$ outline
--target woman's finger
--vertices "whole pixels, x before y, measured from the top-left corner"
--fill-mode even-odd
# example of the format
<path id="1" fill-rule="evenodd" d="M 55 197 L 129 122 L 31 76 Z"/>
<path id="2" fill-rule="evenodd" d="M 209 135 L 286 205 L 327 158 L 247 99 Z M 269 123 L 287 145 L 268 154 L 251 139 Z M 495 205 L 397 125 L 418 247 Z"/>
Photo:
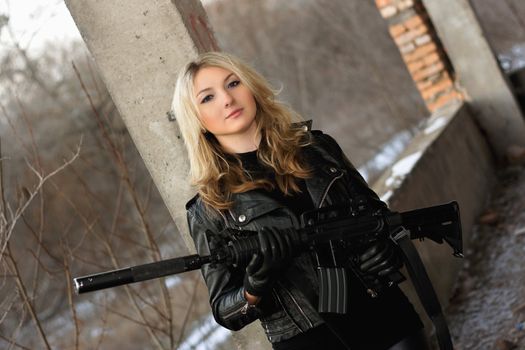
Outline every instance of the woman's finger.
<path id="1" fill-rule="evenodd" d="M 246 272 L 250 275 L 253 275 L 256 271 L 260 269 L 262 262 L 263 259 L 261 258 L 260 254 L 254 253 L 249 263 L 246 268 Z"/>

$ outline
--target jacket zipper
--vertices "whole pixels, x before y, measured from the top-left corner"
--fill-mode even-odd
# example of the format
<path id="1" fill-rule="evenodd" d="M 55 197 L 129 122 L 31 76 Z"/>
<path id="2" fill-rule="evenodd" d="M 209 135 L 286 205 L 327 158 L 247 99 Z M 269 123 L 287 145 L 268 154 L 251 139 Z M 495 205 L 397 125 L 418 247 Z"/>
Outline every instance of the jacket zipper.
<path id="1" fill-rule="evenodd" d="M 248 300 L 243 306 L 240 311 L 242 313 L 240 314 L 246 315 L 248 311 L 248 309 L 253 308 L 257 307 L 256 306 L 255 304 L 249 304 Z"/>
<path id="2" fill-rule="evenodd" d="M 283 290 L 287 292 L 287 293 L 294 303 L 302 315 L 307 321 L 311 329 L 312 328 L 314 327 L 312 322 L 311 321 L 306 315 L 304 311 L 297 302 L 295 298 L 294 298 L 292 294 L 283 284 L 279 283 L 279 284 L 283 289 Z"/>
<path id="3" fill-rule="evenodd" d="M 227 314 L 223 316 L 223 320 L 224 318 L 225 320 L 229 318 L 237 313 L 241 312 L 242 314 L 242 310 L 247 306 L 244 304 L 239 307 L 237 307 L 232 311 L 228 312 Z"/>
<path id="4" fill-rule="evenodd" d="M 226 217 L 221 210 L 218 210 L 219 213 L 223 219 L 225 227 L 226 228 L 228 228 L 228 222 L 226 218 Z"/>
<path id="5" fill-rule="evenodd" d="M 343 172 L 341 172 L 338 176 L 334 177 L 328 185 L 324 192 L 320 202 L 318 206 L 318 208 L 321 208 L 324 201 L 325 200 L 329 190 L 334 182 L 338 179 L 342 177 L 343 176 Z"/>

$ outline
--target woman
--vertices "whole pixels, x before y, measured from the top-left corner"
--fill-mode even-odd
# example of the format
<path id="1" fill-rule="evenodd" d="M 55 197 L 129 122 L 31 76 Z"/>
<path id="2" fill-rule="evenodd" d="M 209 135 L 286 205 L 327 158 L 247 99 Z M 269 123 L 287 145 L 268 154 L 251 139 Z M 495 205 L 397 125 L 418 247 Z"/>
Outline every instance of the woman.
<path id="1" fill-rule="evenodd" d="M 301 227 L 300 215 L 309 210 L 348 202 L 360 198 L 365 198 L 367 208 L 374 210 L 387 210 L 345 156 L 333 138 L 319 131 L 314 131 L 292 110 L 275 99 L 276 94 L 259 74 L 233 56 L 210 51 L 187 64 L 179 73 L 174 96 L 173 108 L 189 155 L 191 180 L 199 193 L 186 205 L 190 230 L 199 254 L 206 254 L 217 245 L 240 237 L 222 237 L 221 233 L 226 227 L 258 232 L 260 251 L 255 254 L 247 266 L 207 265 L 201 269 L 209 291 L 213 315 L 218 323 L 231 330 L 238 330 L 259 318 L 273 349 L 425 349 L 421 321 L 411 305 L 397 286 L 387 288 L 375 298 L 370 297 L 361 283 L 363 276 L 373 279 L 398 269 L 399 264 L 390 245 L 374 245 L 365 249 L 357 263 L 361 272 L 348 269 L 348 293 L 344 297 L 347 314 L 319 312 L 319 280 L 315 253 L 297 253 L 294 241 L 295 230 Z"/>

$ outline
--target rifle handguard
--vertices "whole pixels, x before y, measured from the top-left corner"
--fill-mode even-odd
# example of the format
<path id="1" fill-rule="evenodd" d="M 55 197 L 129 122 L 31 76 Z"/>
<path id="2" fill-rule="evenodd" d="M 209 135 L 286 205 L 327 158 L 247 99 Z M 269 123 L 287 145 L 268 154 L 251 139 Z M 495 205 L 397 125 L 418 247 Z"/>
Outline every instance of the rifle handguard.
<path id="1" fill-rule="evenodd" d="M 246 234 L 247 231 L 244 231 L 245 234 L 243 238 L 231 240 L 227 243 L 230 250 L 231 260 L 232 264 L 237 267 L 246 267 L 249 263 L 253 255 L 259 252 L 259 243 L 257 234 L 255 231 L 247 235 Z M 303 241 L 300 236 L 298 231 L 292 228 L 288 228 L 286 229 L 278 229 L 284 235 L 288 235 L 293 245 L 294 255 L 299 255 Z M 231 230 L 230 229 L 230 235 L 235 231 Z"/>

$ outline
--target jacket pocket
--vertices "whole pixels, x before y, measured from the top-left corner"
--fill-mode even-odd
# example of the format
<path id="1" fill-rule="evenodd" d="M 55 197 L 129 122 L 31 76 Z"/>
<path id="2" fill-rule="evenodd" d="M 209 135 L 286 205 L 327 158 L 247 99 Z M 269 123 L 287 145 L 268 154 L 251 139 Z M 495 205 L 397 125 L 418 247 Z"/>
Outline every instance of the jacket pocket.
<path id="1" fill-rule="evenodd" d="M 260 318 L 261 323 L 270 342 L 279 342 L 279 341 L 291 338 L 293 336 L 302 332 L 301 330 L 285 311 L 283 308 L 278 311 L 270 315 Z"/>
<path id="2" fill-rule="evenodd" d="M 291 212 L 278 202 L 266 196 L 250 194 L 249 198 L 238 200 L 241 204 L 230 209 L 229 214 L 237 227 L 244 230 L 257 230 L 264 226 L 273 226 L 281 228 L 294 227 L 294 222 Z"/>

